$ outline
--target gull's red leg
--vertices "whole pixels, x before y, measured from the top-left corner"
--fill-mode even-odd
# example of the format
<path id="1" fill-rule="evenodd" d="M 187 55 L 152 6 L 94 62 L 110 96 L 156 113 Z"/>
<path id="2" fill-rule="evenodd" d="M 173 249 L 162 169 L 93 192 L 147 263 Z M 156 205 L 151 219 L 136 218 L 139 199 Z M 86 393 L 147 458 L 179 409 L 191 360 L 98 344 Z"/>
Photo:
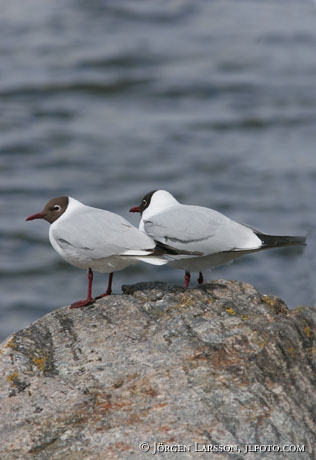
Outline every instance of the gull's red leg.
<path id="1" fill-rule="evenodd" d="M 111 295 L 112 291 L 112 284 L 113 276 L 113 272 L 109 274 L 109 277 L 107 291 L 104 293 L 96 297 L 95 299 L 99 299 L 109 295 Z"/>
<path id="2" fill-rule="evenodd" d="M 71 309 L 83 307 L 88 305 L 92 303 L 93 302 L 92 295 L 92 290 L 93 276 L 93 272 L 91 268 L 89 268 L 88 273 L 88 292 L 87 297 L 85 300 L 81 300 L 74 303 L 70 306 Z"/>
<path id="3" fill-rule="evenodd" d="M 203 284 L 204 279 L 203 277 L 203 273 L 201 272 L 199 272 L 199 276 L 197 280 L 199 285 Z"/>
<path id="4" fill-rule="evenodd" d="M 185 288 L 188 288 L 190 282 L 190 278 L 191 278 L 190 272 L 186 271 L 185 272 L 185 285 L 184 283 Z"/>

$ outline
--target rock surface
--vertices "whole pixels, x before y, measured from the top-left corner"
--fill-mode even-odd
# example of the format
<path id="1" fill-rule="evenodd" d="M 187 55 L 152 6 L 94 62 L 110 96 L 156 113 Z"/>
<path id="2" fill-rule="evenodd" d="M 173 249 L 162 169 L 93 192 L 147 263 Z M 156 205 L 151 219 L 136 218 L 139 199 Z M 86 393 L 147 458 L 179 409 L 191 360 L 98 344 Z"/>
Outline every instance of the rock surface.
<path id="1" fill-rule="evenodd" d="M 27 328 L 12 335 L 0 348 L 0 392 L 1 404 L 0 459 L 81 460 L 142 459 L 151 458 L 158 447 L 157 458 L 197 459 L 201 458 L 258 459 L 272 458 L 289 459 L 315 459 L 316 427 L 316 308 L 301 307 L 291 312 L 280 299 L 263 295 L 250 285 L 229 281 L 215 281 L 187 291 L 160 283 L 147 283 L 123 287 L 124 294 L 107 297 L 84 309 L 72 310 L 65 307 L 46 315 Z M 227 453 L 215 453 L 213 445 Z M 244 451 L 257 449 L 260 445 L 260 452 Z M 275 449 L 286 449 L 282 454 Z"/>

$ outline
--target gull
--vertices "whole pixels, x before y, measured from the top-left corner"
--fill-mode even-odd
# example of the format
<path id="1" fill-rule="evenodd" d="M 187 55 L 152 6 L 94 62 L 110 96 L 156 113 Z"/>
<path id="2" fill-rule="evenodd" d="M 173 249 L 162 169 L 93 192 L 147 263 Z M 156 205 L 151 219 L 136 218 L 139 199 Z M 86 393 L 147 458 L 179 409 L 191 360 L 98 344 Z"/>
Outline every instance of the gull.
<path id="1" fill-rule="evenodd" d="M 105 293 L 100 295 L 96 299 L 112 294 L 113 272 L 121 270 L 129 265 L 140 261 L 155 265 L 162 265 L 168 263 L 163 254 L 177 254 L 178 251 L 160 243 L 156 243 L 153 239 L 138 229 L 120 215 L 101 209 L 88 206 L 69 196 L 59 196 L 50 200 L 41 211 L 26 218 L 26 220 L 43 219 L 50 223 L 49 234 L 50 243 L 59 255 L 69 263 L 79 268 L 88 270 L 88 291 L 87 298 L 71 304 L 70 308 L 77 308 L 87 306 L 95 300 L 92 295 L 93 271 L 104 273 L 109 273 L 108 285 Z"/>
<path id="2" fill-rule="evenodd" d="M 174 249 L 200 252 L 200 256 L 178 255 L 170 256 L 169 265 L 173 267 L 183 269 L 185 273 L 185 287 L 187 288 L 190 282 L 191 272 L 199 272 L 198 283 L 203 284 L 203 271 L 210 267 L 215 267 L 229 263 L 242 255 L 267 249 L 288 246 L 305 244 L 305 236 L 283 236 L 269 235 L 249 226 L 238 223 L 216 211 L 205 207 L 182 204 L 170 193 L 164 190 L 155 190 L 145 195 L 140 205 L 131 208 L 129 212 L 140 212 L 141 218 L 139 229 L 158 242 L 171 245 Z"/>

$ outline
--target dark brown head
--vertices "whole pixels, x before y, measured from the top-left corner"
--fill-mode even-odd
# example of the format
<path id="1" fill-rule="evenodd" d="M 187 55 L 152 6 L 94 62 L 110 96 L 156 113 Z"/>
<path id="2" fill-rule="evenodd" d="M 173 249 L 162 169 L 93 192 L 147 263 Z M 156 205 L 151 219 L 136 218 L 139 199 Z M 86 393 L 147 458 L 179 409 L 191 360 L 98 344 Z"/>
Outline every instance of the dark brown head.
<path id="1" fill-rule="evenodd" d="M 32 215 L 26 218 L 26 221 L 37 219 L 43 219 L 47 221 L 51 224 L 57 220 L 66 210 L 68 206 L 69 200 L 68 196 L 61 196 L 52 199 L 47 203 L 41 212 Z"/>
<path id="2" fill-rule="evenodd" d="M 154 190 L 154 191 L 147 193 L 142 200 L 140 205 L 138 206 L 133 207 L 128 211 L 136 213 L 137 212 L 141 214 L 142 215 L 143 213 L 148 207 L 150 205 L 151 199 L 153 195 L 157 190 Z"/>

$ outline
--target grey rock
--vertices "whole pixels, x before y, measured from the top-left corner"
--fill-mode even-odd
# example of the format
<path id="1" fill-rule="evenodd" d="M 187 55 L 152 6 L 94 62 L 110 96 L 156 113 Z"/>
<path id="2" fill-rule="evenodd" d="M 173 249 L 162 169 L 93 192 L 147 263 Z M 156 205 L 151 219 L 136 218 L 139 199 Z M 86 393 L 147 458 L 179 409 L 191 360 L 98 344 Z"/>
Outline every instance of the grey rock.
<path id="1" fill-rule="evenodd" d="M 27 328 L 12 335 L 0 347 L 0 388 L 1 408 L 0 431 L 0 460 L 24 459 L 63 460 L 145 459 L 151 458 L 158 447 L 157 458 L 176 459 L 222 458 L 237 459 L 315 459 L 316 429 L 316 308 L 302 306 L 290 312 L 281 299 L 261 294 L 252 286 L 236 282 L 219 280 L 188 290 L 160 283 L 144 283 L 123 287 L 124 295 L 114 295 L 100 300 L 90 307 L 74 310 L 65 307 L 46 315 Z M 260 451 L 244 454 L 246 444 Z M 150 452 L 141 451 L 139 445 L 147 441 Z M 225 451 L 220 455 L 215 449 Z"/>

